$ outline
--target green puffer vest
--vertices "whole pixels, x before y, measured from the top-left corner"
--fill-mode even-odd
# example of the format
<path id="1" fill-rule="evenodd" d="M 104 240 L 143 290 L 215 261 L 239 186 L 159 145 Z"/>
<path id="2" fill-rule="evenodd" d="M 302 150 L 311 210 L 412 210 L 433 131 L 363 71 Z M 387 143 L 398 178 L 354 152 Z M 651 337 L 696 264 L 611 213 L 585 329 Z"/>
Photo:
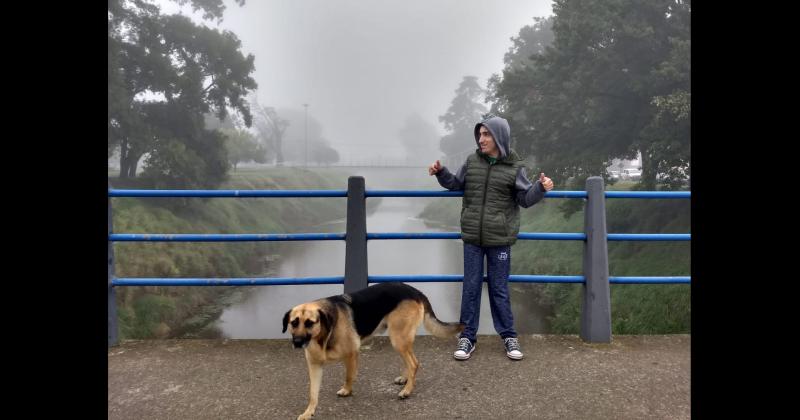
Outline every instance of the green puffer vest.
<path id="1" fill-rule="evenodd" d="M 468 157 L 461 216 L 462 240 L 467 243 L 483 247 L 510 246 L 516 242 L 520 224 L 519 209 L 514 197 L 516 176 L 523 160 L 512 149 L 506 158 L 500 159 L 493 165 L 489 165 L 483 154 L 476 153 Z"/>

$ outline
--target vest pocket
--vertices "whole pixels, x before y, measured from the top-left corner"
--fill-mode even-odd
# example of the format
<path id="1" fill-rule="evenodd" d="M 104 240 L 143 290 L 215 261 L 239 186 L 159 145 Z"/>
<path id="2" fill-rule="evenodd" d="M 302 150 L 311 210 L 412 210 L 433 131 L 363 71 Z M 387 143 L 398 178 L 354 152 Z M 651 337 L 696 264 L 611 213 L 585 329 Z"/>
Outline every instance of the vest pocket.
<path id="1" fill-rule="evenodd" d="M 483 230 L 484 238 L 489 240 L 492 242 L 503 241 L 506 236 L 507 238 L 507 232 L 506 219 L 503 211 L 487 207 L 485 210 Z"/>
<path id="2" fill-rule="evenodd" d="M 462 233 L 462 240 L 470 239 L 473 240 L 477 240 L 479 236 L 480 214 L 478 209 L 467 207 L 462 209 L 461 217 L 460 221 Z"/>

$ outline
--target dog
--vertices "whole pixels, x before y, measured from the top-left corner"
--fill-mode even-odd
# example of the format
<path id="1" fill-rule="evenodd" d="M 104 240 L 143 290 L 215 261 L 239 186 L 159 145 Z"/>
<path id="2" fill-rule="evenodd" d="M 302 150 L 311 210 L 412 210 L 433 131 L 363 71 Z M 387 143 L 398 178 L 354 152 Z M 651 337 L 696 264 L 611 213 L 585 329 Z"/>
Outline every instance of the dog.
<path id="1" fill-rule="evenodd" d="M 324 364 L 335 361 L 343 361 L 345 368 L 345 383 L 336 394 L 343 397 L 351 395 L 356 372 L 360 345 L 363 340 L 388 330 L 388 335 L 393 348 L 400 354 L 406 370 L 393 380 L 395 384 L 404 386 L 397 396 L 402 399 L 408 397 L 414 389 L 419 363 L 412 349 L 418 326 L 422 323 L 428 332 L 440 338 L 450 338 L 464 330 L 464 324 L 443 322 L 437 319 L 427 297 L 419 290 L 403 283 L 381 283 L 350 294 L 336 295 L 297 305 L 285 313 L 283 320 L 283 333 L 290 327 L 294 349 L 304 348 L 310 381 L 308 407 L 297 419 L 302 420 L 312 418 L 317 406 Z"/>

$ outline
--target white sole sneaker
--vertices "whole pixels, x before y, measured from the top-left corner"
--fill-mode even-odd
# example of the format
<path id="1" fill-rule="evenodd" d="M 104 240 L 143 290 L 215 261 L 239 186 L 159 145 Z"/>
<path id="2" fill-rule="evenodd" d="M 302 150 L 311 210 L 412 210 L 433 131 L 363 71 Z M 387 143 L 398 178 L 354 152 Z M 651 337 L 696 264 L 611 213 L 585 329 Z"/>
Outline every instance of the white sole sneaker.
<path id="1" fill-rule="evenodd" d="M 507 357 L 513 360 L 521 360 L 523 359 L 523 355 L 522 354 L 516 355 L 510 354 L 512 353 L 507 352 Z"/>
<path id="2" fill-rule="evenodd" d="M 473 345 L 469 353 L 460 353 L 460 351 L 455 352 L 454 354 L 454 358 L 458 360 L 466 360 L 470 358 L 476 347 L 476 345 Z"/>

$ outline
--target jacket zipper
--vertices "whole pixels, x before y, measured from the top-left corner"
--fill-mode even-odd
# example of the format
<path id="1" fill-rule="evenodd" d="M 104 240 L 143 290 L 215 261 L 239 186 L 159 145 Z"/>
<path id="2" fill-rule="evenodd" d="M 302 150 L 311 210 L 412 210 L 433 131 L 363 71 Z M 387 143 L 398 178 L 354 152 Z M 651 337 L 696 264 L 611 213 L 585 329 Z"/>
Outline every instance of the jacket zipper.
<path id="1" fill-rule="evenodd" d="M 486 177 L 485 181 L 483 197 L 480 217 L 479 232 L 479 240 L 480 246 L 484 247 L 482 237 L 483 239 L 483 228 L 482 230 L 485 209 L 487 196 L 488 196 L 488 183 L 493 165 L 489 163 L 489 166 Z"/>

